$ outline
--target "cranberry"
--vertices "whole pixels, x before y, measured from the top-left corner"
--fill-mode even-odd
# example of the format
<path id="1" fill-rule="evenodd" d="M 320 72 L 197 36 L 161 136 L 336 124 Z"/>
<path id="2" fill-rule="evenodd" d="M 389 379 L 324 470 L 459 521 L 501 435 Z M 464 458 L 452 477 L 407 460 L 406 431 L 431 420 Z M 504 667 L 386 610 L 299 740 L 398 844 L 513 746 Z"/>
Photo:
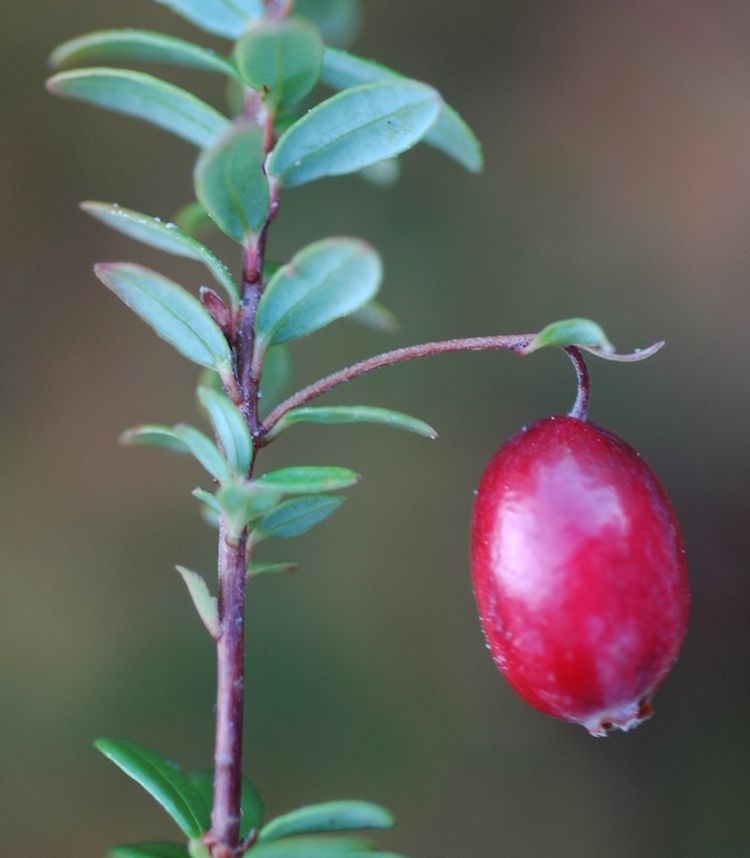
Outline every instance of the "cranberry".
<path id="1" fill-rule="evenodd" d="M 602 736 L 615 727 L 628 731 L 651 715 L 650 699 L 674 663 L 686 629 L 689 598 L 685 559 L 677 521 L 665 492 L 641 456 L 615 435 L 573 417 L 549 417 L 516 434 L 496 452 L 481 478 L 473 514 L 471 556 L 473 584 L 483 631 L 495 663 L 519 695 L 538 710 L 584 726 L 592 735 Z"/>

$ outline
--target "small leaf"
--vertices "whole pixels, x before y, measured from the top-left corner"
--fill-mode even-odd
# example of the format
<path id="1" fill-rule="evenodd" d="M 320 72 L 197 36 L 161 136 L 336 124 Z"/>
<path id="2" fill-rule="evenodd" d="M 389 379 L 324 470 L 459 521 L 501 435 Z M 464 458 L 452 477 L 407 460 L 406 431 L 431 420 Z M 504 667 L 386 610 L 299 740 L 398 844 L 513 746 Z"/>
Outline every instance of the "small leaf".
<path id="1" fill-rule="evenodd" d="M 196 791 L 180 768 L 158 753 L 132 741 L 101 738 L 94 743 L 96 748 L 144 788 L 168 813 L 189 838 L 199 838 L 210 826 L 210 810 L 200 794 Z"/>
<path id="2" fill-rule="evenodd" d="M 341 175 L 354 172 L 374 163 L 401 153 L 416 144 L 435 121 L 440 111 L 441 101 L 437 92 L 426 85 L 410 81 L 388 80 L 348 89 L 319 104 L 293 125 L 281 136 L 269 161 L 269 172 L 287 186 L 297 186 L 325 176 Z"/>
<path id="3" fill-rule="evenodd" d="M 147 842 L 136 844 L 123 844 L 112 848 L 109 854 L 114 858 L 190 858 L 187 847 L 183 845 L 165 842 Z"/>
<path id="4" fill-rule="evenodd" d="M 247 574 L 250 579 L 261 575 L 276 574 L 287 574 L 296 572 L 299 568 L 298 564 L 289 562 L 285 563 L 253 563 L 248 566 Z"/>
<path id="5" fill-rule="evenodd" d="M 330 516 L 344 501 L 344 497 L 307 495 L 284 502 L 260 521 L 254 532 L 255 541 L 272 537 L 289 538 L 303 534 Z"/>
<path id="6" fill-rule="evenodd" d="M 530 344 L 523 349 L 523 354 L 529 354 L 543 347 L 563 347 L 568 346 L 595 347 L 606 353 L 613 353 L 614 349 L 603 330 L 597 323 L 590 320 L 578 318 L 573 318 L 555 322 L 547 326 L 534 337 Z"/>
<path id="7" fill-rule="evenodd" d="M 262 824 L 264 811 L 262 799 L 256 788 L 247 778 L 243 776 L 241 787 L 241 812 L 240 835 L 244 839 L 252 829 L 259 830 Z M 191 783 L 204 797 L 210 807 L 212 803 L 214 777 L 212 769 L 204 769 L 191 773 L 189 776 Z"/>
<path id="8" fill-rule="evenodd" d="M 52 93 L 90 103 L 117 112 L 136 117 L 169 131 L 201 148 L 209 145 L 224 131 L 229 127 L 229 121 L 212 107 L 187 91 L 148 74 L 127 70 L 104 68 L 92 68 L 59 73 L 48 80 L 47 87 Z"/>
<path id="9" fill-rule="evenodd" d="M 426 423 L 403 413 L 387 409 L 367 406 L 335 406 L 329 407 L 307 406 L 288 411 L 275 425 L 268 437 L 274 437 L 291 426 L 300 423 L 334 424 L 365 423 L 381 424 L 405 430 L 432 439 L 437 438 L 437 432 Z"/>
<path id="10" fill-rule="evenodd" d="M 258 844 L 253 850 L 253 858 L 333 858 L 333 856 L 346 856 L 346 858 L 402 858 L 392 853 L 376 851 L 372 845 L 367 839 L 359 837 L 328 837 L 324 836 L 308 837 L 304 836 L 267 843 Z"/>
<path id="11" fill-rule="evenodd" d="M 265 152 L 263 146 L 263 132 L 256 124 L 244 124 L 233 127 L 214 144 L 200 155 L 195 167 L 194 179 L 197 198 L 220 229 L 231 238 L 243 244 L 249 236 L 259 231 L 268 216 L 269 206 L 268 182 L 264 170 Z"/>
<path id="12" fill-rule="evenodd" d="M 103 263 L 94 267 L 97 277 L 162 338 L 188 359 L 200 365 L 215 369 L 223 375 L 231 371 L 231 353 L 226 338 L 197 299 L 176 283 L 145 267 L 127 263 Z"/>
<path id="13" fill-rule="evenodd" d="M 200 234 L 213 232 L 217 229 L 215 224 L 203 207 L 198 201 L 192 201 L 181 208 L 174 214 L 174 221 L 183 231 L 194 237 Z"/>
<path id="14" fill-rule="evenodd" d="M 283 345 L 270 347 L 265 353 L 260 386 L 260 402 L 262 414 L 266 414 L 280 401 L 291 380 L 293 372 L 292 358 L 289 349 Z"/>
<path id="15" fill-rule="evenodd" d="M 208 472 L 220 482 L 225 482 L 231 479 L 231 473 L 227 463 L 212 440 L 194 427 L 183 424 L 179 424 L 174 427 L 175 436 L 186 445 L 193 456 Z"/>
<path id="16" fill-rule="evenodd" d="M 349 315 L 349 320 L 357 323 L 369 329 L 380 332 L 392 334 L 398 330 L 399 324 L 396 315 L 387 307 L 375 300 L 367 303 Z"/>
<path id="17" fill-rule="evenodd" d="M 627 363 L 639 362 L 651 357 L 664 347 L 666 341 L 659 341 L 646 348 L 636 348 L 633 352 L 627 353 L 615 353 L 606 351 L 600 348 L 589 346 L 579 346 L 584 350 L 594 355 L 599 358 L 611 361 Z"/>
<path id="18" fill-rule="evenodd" d="M 253 21 L 259 20 L 263 15 L 263 0 L 156 0 L 200 28 L 209 33 L 234 39 L 241 35 Z"/>
<path id="19" fill-rule="evenodd" d="M 359 31 L 362 22 L 361 3 L 357 0 L 296 0 L 294 7 L 294 14 L 304 18 L 314 24 L 319 30 L 326 43 L 344 46 L 351 43 Z"/>
<path id="20" fill-rule="evenodd" d="M 371 184 L 381 187 L 386 188 L 393 186 L 399 180 L 401 173 L 401 164 L 399 158 L 391 158 L 376 162 L 366 167 L 359 171 L 360 177 Z"/>
<path id="21" fill-rule="evenodd" d="M 188 41 L 156 32 L 131 29 L 118 30 L 107 30 L 92 32 L 65 42 L 52 53 L 50 61 L 54 68 L 65 68 L 79 63 L 131 61 L 185 67 L 237 76 L 237 70 L 230 61 L 211 50 L 200 47 Z"/>
<path id="22" fill-rule="evenodd" d="M 296 835 L 368 828 L 388 828 L 393 826 L 394 819 L 391 813 L 381 806 L 362 801 L 334 801 L 300 808 L 271 820 L 260 832 L 258 841 L 262 843 Z"/>
<path id="23" fill-rule="evenodd" d="M 360 475 L 349 469 L 340 467 L 316 466 L 299 466 L 284 468 L 266 473 L 256 480 L 256 484 L 272 488 L 284 494 L 314 494 L 346 488 L 356 484 L 360 479 Z"/>
<path id="24" fill-rule="evenodd" d="M 230 535 L 235 538 L 252 522 L 276 508 L 282 498 L 282 493 L 274 487 L 261 485 L 256 481 L 242 481 L 238 480 L 224 485 L 216 495 L 216 499 L 227 518 L 227 524 Z"/>
<path id="25" fill-rule="evenodd" d="M 199 487 L 192 490 L 191 494 L 203 504 L 220 515 L 222 508 L 215 495 Z"/>
<path id="26" fill-rule="evenodd" d="M 218 639 L 220 632 L 220 626 L 218 610 L 218 603 L 216 597 L 212 596 L 204 579 L 200 574 L 179 565 L 175 567 L 186 585 L 194 605 L 201 619 L 212 638 Z"/>
<path id="27" fill-rule="evenodd" d="M 470 172 L 477 173 L 481 172 L 483 168 L 483 157 L 481 144 L 471 129 L 455 109 L 448 105 L 444 104 L 437 120 L 424 137 L 424 142 L 437 149 L 452 158 Z"/>
<path id="28" fill-rule="evenodd" d="M 219 532 L 221 525 L 221 514 L 209 506 L 203 505 L 200 510 L 201 517 L 206 524 Z"/>
<path id="29" fill-rule="evenodd" d="M 213 254 L 209 249 L 182 230 L 174 223 L 164 222 L 159 219 L 112 204 L 91 201 L 87 201 L 80 204 L 82 210 L 111 228 L 145 244 L 175 255 L 192 259 L 203 263 L 219 284 L 223 286 L 233 304 L 239 303 L 239 291 L 226 265 Z"/>
<path id="30" fill-rule="evenodd" d="M 289 264 L 282 267 L 271 279 L 260 301 L 256 320 L 257 348 L 261 354 L 266 347 L 304 336 L 357 309 L 370 300 L 377 293 L 382 275 L 382 267 L 378 254 L 363 242 L 354 239 L 336 238 L 321 241 L 310 245 L 296 255 Z"/>
<path id="31" fill-rule="evenodd" d="M 323 45 L 316 29 L 302 21 L 289 20 L 281 22 L 270 22 L 254 27 L 237 42 L 234 51 L 234 58 L 241 77 L 251 88 L 261 93 L 276 109 L 284 110 L 299 102 L 313 89 L 319 78 L 322 63 Z"/>
<path id="32" fill-rule="evenodd" d="M 437 120 L 424 136 L 424 141 L 451 157 L 467 169 L 473 172 L 481 171 L 483 164 L 481 145 L 472 131 L 456 111 L 448 105 L 443 103 Z M 340 90 L 384 80 L 407 80 L 401 74 L 379 63 L 333 48 L 325 48 L 321 76 L 322 81 L 332 88 Z"/>
<path id="33" fill-rule="evenodd" d="M 126 446 L 141 446 L 158 448 L 182 454 L 187 454 L 191 451 L 182 441 L 178 439 L 172 427 L 155 424 L 146 424 L 127 430 L 120 435 L 119 442 Z"/>
<path id="34" fill-rule="evenodd" d="M 222 445 L 228 461 L 233 470 L 238 474 L 245 475 L 249 470 L 253 455 L 252 441 L 249 429 L 239 410 L 226 395 L 206 387 L 199 387 L 197 393 L 199 400 L 207 412 L 217 437 Z"/>

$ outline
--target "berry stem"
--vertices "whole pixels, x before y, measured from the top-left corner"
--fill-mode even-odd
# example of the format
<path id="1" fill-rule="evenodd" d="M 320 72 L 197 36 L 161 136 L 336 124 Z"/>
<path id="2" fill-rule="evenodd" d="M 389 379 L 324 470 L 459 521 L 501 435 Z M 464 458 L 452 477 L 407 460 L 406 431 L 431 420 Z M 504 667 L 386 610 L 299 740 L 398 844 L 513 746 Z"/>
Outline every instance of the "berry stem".
<path id="1" fill-rule="evenodd" d="M 569 346 L 564 348 L 575 368 L 577 380 L 577 392 L 576 399 L 567 416 L 584 421 L 587 419 L 590 400 L 590 379 L 587 365 L 579 348 L 573 346 Z"/>
<path id="2" fill-rule="evenodd" d="M 431 342 L 400 348 L 373 356 L 331 374 L 311 384 L 297 392 L 273 409 L 260 426 L 261 444 L 271 439 L 266 437 L 280 419 L 292 409 L 300 407 L 334 388 L 379 368 L 415 359 L 453 352 L 495 350 L 509 350 L 521 355 L 524 349 L 534 338 L 535 334 L 515 334 L 482 337 L 462 338 Z"/>

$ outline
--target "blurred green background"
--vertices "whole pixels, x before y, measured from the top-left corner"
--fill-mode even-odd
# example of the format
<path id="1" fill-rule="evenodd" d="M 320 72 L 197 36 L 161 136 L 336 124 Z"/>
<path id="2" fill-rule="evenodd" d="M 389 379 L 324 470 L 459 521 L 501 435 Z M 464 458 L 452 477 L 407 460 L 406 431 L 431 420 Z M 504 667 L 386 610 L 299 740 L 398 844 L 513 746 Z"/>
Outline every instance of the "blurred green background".
<path id="1" fill-rule="evenodd" d="M 271 255 L 281 259 L 311 240 L 340 232 L 367 237 L 382 251 L 388 273 L 382 296 L 403 321 L 393 338 L 341 323 L 294 348 L 300 384 L 374 351 L 431 338 L 536 329 L 556 318 L 582 314 L 599 320 L 623 350 L 666 337 L 669 348 L 643 365 L 593 364 L 593 417 L 637 446 L 660 474 L 683 521 L 694 594 L 692 623 L 681 659 L 656 700 L 656 718 L 634 733 L 594 741 L 581 730 L 538 714 L 514 697 L 495 670 L 481 641 L 468 578 L 467 547 L 472 491 L 489 455 L 521 424 L 568 407 L 575 387 L 567 360 L 554 352 L 523 361 L 500 354 L 450 356 L 387 370 L 330 396 L 328 402 L 370 403 L 406 409 L 440 428 L 437 443 L 374 428 L 295 429 L 266 462 L 337 463 L 366 475 L 340 513 L 306 538 L 268 547 L 266 558 L 300 560 L 299 576 L 255 581 L 250 593 L 247 768 L 274 814 L 310 801 L 356 796 L 383 802 L 398 814 L 399 826 L 381 842 L 414 858 L 641 858 L 750 856 L 748 715 L 750 710 L 747 343 L 750 260 L 750 8 L 744 0 L 579 0 L 471 0 L 450 4 L 365 0 L 366 24 L 356 49 L 438 86 L 484 140 L 487 171 L 474 178 L 426 147 L 407 155 L 401 183 L 386 192 L 355 178 L 327 181 L 287 194 L 272 240 Z M 0 585 L 0 841 L 8 858 L 100 856 L 112 842 L 172 836 L 171 824 L 155 805 L 90 747 L 97 735 L 125 736 L 152 745 L 191 768 L 210 764 L 214 655 L 172 567 L 177 562 L 210 571 L 215 549 L 188 493 L 202 475 L 183 459 L 116 447 L 117 433 L 136 422 L 192 419 L 195 373 L 94 281 L 90 265 L 101 259 L 133 259 L 153 265 L 191 288 L 201 284 L 201 269 L 149 253 L 79 214 L 80 199 L 110 200 L 164 217 L 188 200 L 193 149 L 153 128 L 44 95 L 45 56 L 56 43 L 83 31 L 123 24 L 165 30 L 201 41 L 201 35 L 151 1 L 3 0 L 0 165 L 3 192 L 2 527 L 4 570 Z M 217 81 L 174 73 L 209 98 L 222 97 Z"/>

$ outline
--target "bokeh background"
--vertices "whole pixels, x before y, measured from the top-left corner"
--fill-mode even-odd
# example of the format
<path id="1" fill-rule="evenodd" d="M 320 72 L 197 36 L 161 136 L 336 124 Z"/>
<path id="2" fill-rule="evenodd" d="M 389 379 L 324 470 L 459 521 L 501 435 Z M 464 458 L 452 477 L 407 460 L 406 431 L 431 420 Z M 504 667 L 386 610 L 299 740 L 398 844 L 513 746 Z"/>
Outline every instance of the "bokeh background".
<path id="1" fill-rule="evenodd" d="M 365 235 L 382 251 L 388 272 L 382 296 L 403 321 L 392 338 L 340 323 L 294 348 L 300 383 L 379 350 L 423 339 L 536 329 L 556 318 L 582 314 L 597 319 L 624 350 L 666 337 L 669 347 L 645 365 L 593 364 L 593 417 L 636 445 L 663 478 L 683 522 L 694 596 L 691 628 L 680 661 L 656 699 L 656 718 L 634 733 L 599 740 L 534 712 L 516 699 L 497 674 L 480 639 L 467 572 L 468 519 L 478 474 L 496 446 L 523 423 L 567 408 L 575 385 L 565 358 L 552 352 L 523 361 L 501 354 L 451 356 L 386 370 L 328 398 L 407 409 L 440 428 L 437 443 L 376 428 L 295 429 L 266 461 L 347 464 L 366 475 L 339 514 L 305 538 L 268 547 L 267 558 L 300 560 L 300 575 L 254 582 L 249 606 L 249 728 L 246 765 L 273 813 L 334 797 L 364 797 L 393 807 L 400 825 L 381 842 L 414 858 L 657 858 L 735 858 L 750 855 L 750 695 L 747 342 L 750 268 L 750 8 L 744 0 L 468 0 L 451 4 L 365 0 L 366 25 L 356 49 L 438 86 L 484 141 L 487 168 L 475 178 L 424 146 L 405 157 L 401 183 L 384 191 L 355 178 L 323 182 L 287 195 L 270 250 L 278 259 L 327 234 Z M 2 0 L 0 173 L 2 190 L 2 572 L 0 587 L 0 843 L 8 858 L 100 856 L 112 842 L 173 836 L 171 824 L 151 801 L 90 747 L 97 735 L 125 736 L 156 747 L 191 768 L 210 764 L 214 656 L 172 568 L 175 561 L 210 571 L 215 551 L 188 492 L 202 477 L 190 463 L 153 452 L 117 448 L 117 433 L 138 422 L 194 419 L 194 372 L 99 286 L 89 270 L 97 259 L 135 259 L 152 265 L 193 288 L 201 284 L 201 269 L 150 253 L 88 220 L 75 207 L 81 198 L 107 199 L 167 218 L 188 199 L 193 149 L 148 126 L 44 95 L 45 56 L 58 41 L 83 31 L 125 24 L 164 30 L 201 40 L 202 35 L 149 0 Z M 217 81 L 171 73 L 209 98 L 222 98 Z"/>

